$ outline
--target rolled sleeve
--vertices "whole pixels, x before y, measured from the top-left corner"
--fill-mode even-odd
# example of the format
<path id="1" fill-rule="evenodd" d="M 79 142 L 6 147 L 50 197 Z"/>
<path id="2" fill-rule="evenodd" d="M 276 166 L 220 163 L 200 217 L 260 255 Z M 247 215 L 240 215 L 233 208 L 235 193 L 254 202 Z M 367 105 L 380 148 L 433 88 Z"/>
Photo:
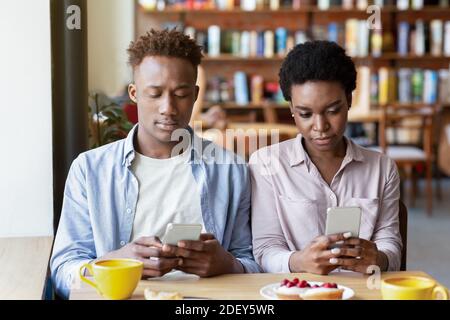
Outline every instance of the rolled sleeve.
<path id="1" fill-rule="evenodd" d="M 396 165 L 391 159 L 389 165 L 388 175 L 385 186 L 380 209 L 380 213 L 371 239 L 376 243 L 378 249 L 387 255 L 388 261 L 388 267 L 387 271 L 400 271 L 402 247 L 402 242 L 399 225 L 399 209 L 400 187 L 400 177 Z"/>
<path id="2" fill-rule="evenodd" d="M 245 186 L 242 191 L 234 225 L 230 244 L 229 251 L 234 257 L 240 261 L 243 266 L 246 273 L 256 273 L 261 272 L 261 269 L 254 259 L 252 252 L 252 239 L 250 221 L 251 185 L 247 166 L 244 165 L 241 176 L 242 180 L 240 183 Z"/>
<path id="3" fill-rule="evenodd" d="M 83 264 L 91 261 L 96 258 L 94 240 L 90 220 L 86 193 L 85 188 L 85 175 L 82 166 L 82 159 L 80 155 L 73 163 L 71 167 L 67 178 L 60 221 L 51 259 L 50 264 L 52 282 L 57 294 L 66 300 L 69 296 L 74 280 L 78 279 L 78 270 Z"/>

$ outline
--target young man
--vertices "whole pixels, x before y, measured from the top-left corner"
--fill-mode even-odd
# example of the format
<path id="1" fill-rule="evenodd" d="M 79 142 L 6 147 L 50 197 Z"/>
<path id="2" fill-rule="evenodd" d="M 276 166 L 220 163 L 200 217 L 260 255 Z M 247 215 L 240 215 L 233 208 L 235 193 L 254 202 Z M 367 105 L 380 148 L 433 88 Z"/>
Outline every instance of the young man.
<path id="1" fill-rule="evenodd" d="M 205 277 L 228 273 L 258 272 L 259 268 L 253 259 L 249 219 L 250 197 L 250 182 L 246 165 L 236 159 L 233 154 L 217 148 L 213 149 L 222 155 L 221 162 L 215 161 L 210 143 L 195 136 L 188 124 L 199 89 L 196 85 L 196 70 L 202 59 L 201 48 L 190 38 L 175 30 L 151 31 L 130 45 L 128 50 L 130 63 L 134 72 L 134 84 L 129 85 L 129 93 L 132 100 L 137 103 L 139 122 L 125 139 L 82 154 L 73 162 L 66 184 L 62 214 L 51 260 L 52 278 L 57 291 L 62 297 L 68 297 L 73 279 L 81 265 L 87 262 L 112 258 L 134 258 L 144 262 L 144 277 L 161 276 L 174 269 Z M 171 222 L 180 223 L 201 223 L 204 231 L 199 241 L 182 241 L 176 246 L 162 245 L 159 239 L 164 233 L 166 225 Z M 186 132 L 189 139 L 176 139 L 180 130 Z"/>

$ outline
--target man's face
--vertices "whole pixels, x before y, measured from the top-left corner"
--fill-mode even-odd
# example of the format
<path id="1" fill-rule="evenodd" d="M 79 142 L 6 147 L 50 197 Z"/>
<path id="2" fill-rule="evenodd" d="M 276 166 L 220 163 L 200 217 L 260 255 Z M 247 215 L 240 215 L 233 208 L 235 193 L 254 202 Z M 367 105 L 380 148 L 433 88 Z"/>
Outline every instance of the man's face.
<path id="1" fill-rule="evenodd" d="M 141 64 L 134 69 L 134 79 L 135 83 L 129 86 L 129 94 L 131 99 L 137 104 L 139 123 L 139 130 L 143 130 L 146 137 L 160 144 L 171 144 L 171 135 L 177 129 L 187 127 L 191 117 L 193 105 L 197 98 L 198 94 L 198 88 L 196 85 L 196 71 L 190 62 L 183 59 L 170 57 L 156 56 L 149 56 L 144 58 Z"/>
<path id="2" fill-rule="evenodd" d="M 294 115 L 295 122 L 298 129 L 304 138 L 308 148 L 312 148 L 317 151 L 333 151 L 338 147 L 345 131 L 349 106 L 351 97 L 346 97 L 345 91 L 340 84 L 336 82 L 318 81 L 309 81 L 300 85 L 293 85 L 291 89 L 291 110 Z"/>

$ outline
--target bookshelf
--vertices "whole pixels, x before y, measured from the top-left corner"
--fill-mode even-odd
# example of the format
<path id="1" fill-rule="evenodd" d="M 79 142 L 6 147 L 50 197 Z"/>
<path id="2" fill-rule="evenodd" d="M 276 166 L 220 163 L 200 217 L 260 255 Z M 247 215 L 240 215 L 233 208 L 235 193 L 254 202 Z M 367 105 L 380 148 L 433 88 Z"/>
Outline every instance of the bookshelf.
<path id="1" fill-rule="evenodd" d="M 209 51 L 208 32 L 211 26 L 217 26 L 220 31 L 220 45 L 214 57 L 206 53 L 202 64 L 208 81 L 208 90 L 219 90 L 223 84 L 228 92 L 229 100 L 211 99 L 207 92 L 204 108 L 219 104 L 230 115 L 257 111 L 257 121 L 284 123 L 292 123 L 288 106 L 278 92 L 271 91 L 278 81 L 278 71 L 289 45 L 285 44 L 281 52 L 277 52 L 276 29 L 282 27 L 285 31 L 287 44 L 292 37 L 294 44 L 298 42 L 298 35 L 311 39 L 326 39 L 330 37 L 330 24 L 334 29 L 333 33 L 337 42 L 349 51 L 347 44 L 348 28 L 357 21 L 367 20 L 372 14 L 356 8 L 356 2 L 350 10 L 338 5 L 332 5 L 326 10 L 319 9 L 315 1 L 281 1 L 278 11 L 269 9 L 271 1 L 255 1 L 257 9 L 248 11 L 240 8 L 245 0 L 230 2 L 235 4 L 227 10 L 218 10 L 217 6 L 224 5 L 222 1 L 176 1 L 171 5 L 165 1 L 163 6 L 160 1 L 146 1 L 153 9 L 145 8 L 136 0 L 136 36 L 140 35 L 150 28 L 157 28 L 179 26 L 192 35 Z M 357 81 L 367 81 L 364 87 L 370 91 L 358 94 L 359 105 L 353 107 L 359 110 L 352 119 L 361 120 L 376 121 L 381 97 L 380 86 L 389 86 L 389 92 L 385 92 L 388 102 L 404 104 L 414 103 L 415 96 L 411 92 L 411 101 L 399 101 L 398 92 L 401 88 L 397 73 L 402 69 L 409 69 L 424 81 L 425 77 L 439 81 L 446 81 L 447 85 L 431 84 L 437 93 L 428 93 L 430 104 L 450 105 L 450 82 L 449 78 L 450 52 L 446 52 L 446 41 L 450 41 L 450 25 L 450 8 L 447 0 L 441 0 L 440 4 L 428 5 L 435 2 L 425 1 L 425 5 L 419 9 L 400 10 L 396 1 L 390 1 L 381 8 L 380 14 L 382 30 L 380 34 L 382 44 L 378 49 L 372 41 L 376 32 L 371 30 L 367 35 L 366 43 L 361 52 L 356 51 L 352 56 L 358 68 L 366 68 L 365 78 Z M 252 32 L 262 33 L 272 31 L 272 52 L 268 54 L 260 52 L 249 52 L 244 44 L 233 46 L 233 37 L 242 40 L 244 33 L 247 38 L 252 36 Z M 233 82 L 237 70 L 247 75 L 249 97 L 247 104 L 237 104 L 233 98 Z M 264 79 L 264 101 L 252 101 L 252 79 L 255 74 Z M 431 23 L 436 20 L 440 21 L 441 41 L 439 53 L 431 52 Z M 406 52 L 399 53 L 399 22 L 408 24 Z M 417 28 L 424 28 L 422 36 L 425 50 L 415 52 L 411 34 L 419 40 Z M 387 84 L 380 81 L 380 70 L 389 72 L 389 79 L 396 82 Z M 438 91 L 445 89 L 446 100 L 442 102 Z M 186 9 L 197 5 L 201 9 Z M 422 75 L 418 76 L 418 70 L 422 70 Z M 372 92 L 376 86 L 379 92 Z M 423 91 L 426 87 L 422 82 Z M 156 10 L 157 4 L 161 10 Z M 216 92 L 216 97 L 221 95 Z"/>

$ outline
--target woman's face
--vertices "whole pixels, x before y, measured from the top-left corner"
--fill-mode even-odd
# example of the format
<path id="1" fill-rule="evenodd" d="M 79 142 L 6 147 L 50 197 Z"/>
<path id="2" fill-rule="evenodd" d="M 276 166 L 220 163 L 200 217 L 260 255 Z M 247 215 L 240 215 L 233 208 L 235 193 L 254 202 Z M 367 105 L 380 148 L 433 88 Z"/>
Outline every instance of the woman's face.
<path id="1" fill-rule="evenodd" d="M 304 138 L 308 149 L 318 152 L 324 152 L 335 151 L 340 145 L 346 127 L 348 112 L 351 102 L 351 96 L 347 97 L 341 84 L 337 82 L 319 81 L 309 81 L 300 85 L 293 85 L 291 89 L 291 110 L 293 114 L 297 128 Z"/>

